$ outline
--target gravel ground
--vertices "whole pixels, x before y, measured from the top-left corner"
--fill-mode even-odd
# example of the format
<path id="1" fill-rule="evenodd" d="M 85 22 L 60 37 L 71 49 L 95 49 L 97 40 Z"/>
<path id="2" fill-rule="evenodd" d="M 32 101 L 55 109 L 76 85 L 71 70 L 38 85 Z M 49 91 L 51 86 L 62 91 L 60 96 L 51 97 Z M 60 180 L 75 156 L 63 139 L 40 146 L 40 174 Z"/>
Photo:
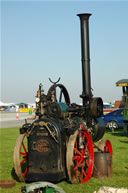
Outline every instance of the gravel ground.
<path id="1" fill-rule="evenodd" d="M 12 113 L 0 112 L 0 128 L 4 128 L 13 127 L 21 126 L 25 123 L 25 119 L 29 119 L 33 117 L 34 117 L 34 113 L 31 115 L 30 115 L 27 113 L 19 113 L 18 115 L 18 119 L 17 117 L 17 113 Z M 34 120 L 27 120 L 27 122 L 31 122 Z"/>

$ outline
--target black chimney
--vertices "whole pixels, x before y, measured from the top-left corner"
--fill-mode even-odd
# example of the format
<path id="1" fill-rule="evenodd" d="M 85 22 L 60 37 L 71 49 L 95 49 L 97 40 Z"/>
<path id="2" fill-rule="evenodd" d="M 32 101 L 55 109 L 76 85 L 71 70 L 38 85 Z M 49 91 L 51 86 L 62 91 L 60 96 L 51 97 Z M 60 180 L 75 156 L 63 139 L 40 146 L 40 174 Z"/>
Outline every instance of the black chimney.
<path id="1" fill-rule="evenodd" d="M 82 60 L 81 58 L 82 62 L 82 79 L 83 89 L 81 97 L 83 98 L 83 105 L 85 105 L 88 100 L 92 98 L 91 86 L 90 69 L 90 58 L 89 41 L 89 16 L 90 18 L 91 14 L 78 14 L 77 17 L 78 15 L 80 19 L 81 33 L 81 52 Z"/>

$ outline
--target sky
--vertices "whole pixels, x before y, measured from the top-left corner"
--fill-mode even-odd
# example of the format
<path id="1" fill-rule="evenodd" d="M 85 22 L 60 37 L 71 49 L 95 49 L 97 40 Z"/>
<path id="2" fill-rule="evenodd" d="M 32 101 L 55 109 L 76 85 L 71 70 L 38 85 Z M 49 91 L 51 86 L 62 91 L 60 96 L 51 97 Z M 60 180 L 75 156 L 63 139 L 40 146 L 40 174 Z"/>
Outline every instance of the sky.
<path id="1" fill-rule="evenodd" d="M 0 5 L 1 11 L 0 22 L 1 20 L 1 46 L 0 50 L 1 60 L 1 97 L 0 101 L 5 102 L 26 102 L 33 103 L 40 83 L 43 84 L 45 95 L 51 85 L 49 78 L 55 81 L 60 77 L 61 78 L 60 83 L 66 87 L 69 93 L 72 103 L 80 103 L 81 101 L 80 95 L 82 91 L 81 51 L 80 32 L 80 21 L 76 14 L 83 13 L 91 13 L 92 15 L 89 20 L 89 27 L 91 70 L 91 85 L 94 97 L 101 97 L 104 102 L 112 102 L 116 100 L 120 100 L 122 95 L 122 91 L 121 87 L 116 87 L 115 84 L 119 79 L 128 79 L 128 1 L 72 1 L 53 1 L 33 1 L 10 1 L 3 0 Z"/>

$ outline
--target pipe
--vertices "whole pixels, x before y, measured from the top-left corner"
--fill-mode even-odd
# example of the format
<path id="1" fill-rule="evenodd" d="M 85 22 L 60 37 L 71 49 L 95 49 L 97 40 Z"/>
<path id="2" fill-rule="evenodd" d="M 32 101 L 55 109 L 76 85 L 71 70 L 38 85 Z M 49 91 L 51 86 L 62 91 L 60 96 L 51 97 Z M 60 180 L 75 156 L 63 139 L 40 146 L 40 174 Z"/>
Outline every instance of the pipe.
<path id="1" fill-rule="evenodd" d="M 92 98 L 91 86 L 90 69 L 90 58 L 89 41 L 89 16 L 90 18 L 91 14 L 77 14 L 77 17 L 78 15 L 80 19 L 81 35 L 81 52 L 82 60 L 81 58 L 82 64 L 82 83 L 83 89 L 82 93 L 81 98 L 83 98 L 83 105 L 85 105 L 86 104 L 88 100 Z"/>

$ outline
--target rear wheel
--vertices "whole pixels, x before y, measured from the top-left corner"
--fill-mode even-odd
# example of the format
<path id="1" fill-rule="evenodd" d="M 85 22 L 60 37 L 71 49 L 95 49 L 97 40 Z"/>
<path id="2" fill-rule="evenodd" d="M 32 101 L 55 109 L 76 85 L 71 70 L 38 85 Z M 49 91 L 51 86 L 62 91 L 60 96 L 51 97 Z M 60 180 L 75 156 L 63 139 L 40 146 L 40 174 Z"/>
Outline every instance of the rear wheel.
<path id="1" fill-rule="evenodd" d="M 14 150 L 13 160 L 15 172 L 19 179 L 19 181 L 23 182 L 25 181 L 25 177 L 27 172 L 27 139 L 26 134 L 22 134 L 18 136 Z"/>

